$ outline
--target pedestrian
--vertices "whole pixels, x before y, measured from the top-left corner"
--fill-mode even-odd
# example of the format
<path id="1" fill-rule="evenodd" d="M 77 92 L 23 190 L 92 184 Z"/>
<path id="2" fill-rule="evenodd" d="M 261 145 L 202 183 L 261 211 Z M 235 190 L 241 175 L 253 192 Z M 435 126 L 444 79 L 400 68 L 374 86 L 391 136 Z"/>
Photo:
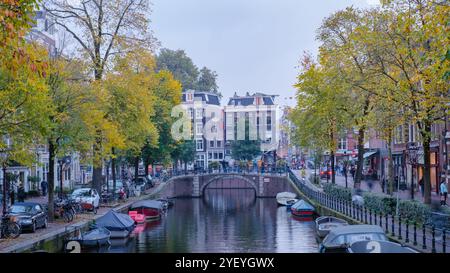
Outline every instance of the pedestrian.
<path id="1" fill-rule="evenodd" d="M 42 195 L 45 196 L 47 195 L 47 191 L 48 185 L 47 181 L 43 180 L 41 183 Z"/>
<path id="2" fill-rule="evenodd" d="M 447 183 L 445 179 L 441 182 L 440 186 L 441 200 L 441 206 L 447 205 L 446 204 L 446 203 L 448 192 Z"/>
<path id="3" fill-rule="evenodd" d="M 355 171 L 356 173 L 355 167 L 353 164 L 350 171 L 352 178 L 353 182 L 355 179 Z"/>
<path id="4" fill-rule="evenodd" d="M 21 185 L 18 190 L 18 201 L 20 202 L 24 202 L 26 197 L 26 194 L 23 186 Z"/>
<path id="5" fill-rule="evenodd" d="M 423 176 L 419 181 L 418 185 L 419 183 L 419 185 L 422 197 L 424 197 L 424 183 Z"/>

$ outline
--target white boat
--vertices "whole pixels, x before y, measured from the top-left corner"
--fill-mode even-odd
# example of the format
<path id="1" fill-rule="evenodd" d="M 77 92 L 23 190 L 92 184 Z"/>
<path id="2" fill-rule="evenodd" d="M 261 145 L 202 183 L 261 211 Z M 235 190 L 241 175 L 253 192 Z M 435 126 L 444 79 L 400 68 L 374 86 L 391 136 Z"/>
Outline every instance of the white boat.
<path id="1" fill-rule="evenodd" d="M 334 228 L 348 225 L 348 222 L 342 219 L 337 218 L 332 216 L 324 216 L 320 217 L 315 220 L 316 226 L 316 231 L 319 237 L 323 238 L 324 237 L 329 233 L 332 228 Z"/>
<path id="2" fill-rule="evenodd" d="M 288 204 L 292 204 L 297 202 L 298 201 L 300 200 L 296 199 L 296 194 L 291 192 L 281 192 L 276 195 L 276 199 L 278 204 L 283 206 L 287 206 Z"/>

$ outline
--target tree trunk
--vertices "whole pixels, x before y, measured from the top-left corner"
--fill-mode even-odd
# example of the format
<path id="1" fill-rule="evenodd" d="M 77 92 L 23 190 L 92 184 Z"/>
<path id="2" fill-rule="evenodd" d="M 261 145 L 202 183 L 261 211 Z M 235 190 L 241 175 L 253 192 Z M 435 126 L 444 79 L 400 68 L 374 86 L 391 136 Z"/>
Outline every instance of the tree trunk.
<path id="1" fill-rule="evenodd" d="M 359 128 L 358 133 L 358 145 L 357 143 L 358 150 L 358 154 L 357 167 L 355 177 L 354 186 L 355 188 L 359 187 L 360 184 L 362 179 L 362 174 L 364 155 L 364 142 L 365 126 L 363 126 Z"/>
<path id="2" fill-rule="evenodd" d="M 135 158 L 135 178 L 136 180 L 139 174 L 139 158 L 137 155 Z"/>
<path id="3" fill-rule="evenodd" d="M 331 171 L 332 177 L 331 175 L 332 184 L 335 184 L 335 155 L 334 151 L 331 151 L 330 155 L 331 165 Z"/>
<path id="4" fill-rule="evenodd" d="M 116 148 L 112 147 L 112 158 L 111 163 L 112 167 L 112 171 L 113 189 L 113 197 L 115 197 L 116 187 L 116 162 L 115 153 L 115 149 Z"/>
<path id="5" fill-rule="evenodd" d="M 146 177 L 148 177 L 149 173 L 148 167 L 149 163 L 148 165 L 147 162 L 144 162 L 145 174 Z"/>
<path id="6" fill-rule="evenodd" d="M 55 159 L 55 146 L 53 141 L 49 139 L 48 143 L 49 147 L 48 146 L 49 152 L 49 168 L 47 177 L 48 187 L 47 192 L 48 190 L 48 220 L 51 222 L 55 221 L 54 220 L 54 190 L 55 184 L 54 177 L 55 171 L 54 167 Z"/>
<path id="7" fill-rule="evenodd" d="M 394 164 L 392 154 L 392 133 L 390 133 L 388 144 L 388 176 L 389 194 L 392 195 L 393 195 L 394 189 Z M 397 181 L 398 184 L 401 181 Z"/>
<path id="8" fill-rule="evenodd" d="M 92 188 L 96 189 L 98 191 L 96 192 L 101 192 L 102 180 L 102 160 L 99 155 L 101 150 L 101 141 L 98 136 L 97 139 L 93 146 L 93 173 Z M 96 133 L 99 134 L 99 132 Z"/>
<path id="9" fill-rule="evenodd" d="M 421 130 L 422 141 L 424 154 L 424 169 L 423 173 L 424 193 L 424 203 L 427 204 L 431 204 L 431 185 L 430 162 L 430 141 L 431 123 L 427 121 L 425 121 L 423 130 Z"/>
<path id="10" fill-rule="evenodd" d="M 184 165 L 184 170 L 186 174 L 187 172 L 187 163 L 185 160 Z"/>

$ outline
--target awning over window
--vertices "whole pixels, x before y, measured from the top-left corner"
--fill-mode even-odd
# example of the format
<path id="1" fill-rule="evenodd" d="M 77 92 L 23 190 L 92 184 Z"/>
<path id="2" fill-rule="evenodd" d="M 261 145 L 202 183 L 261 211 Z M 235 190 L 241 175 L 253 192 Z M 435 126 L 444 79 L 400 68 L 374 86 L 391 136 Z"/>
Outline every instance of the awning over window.
<path id="1" fill-rule="evenodd" d="M 371 156 L 372 156 L 377 153 L 376 151 L 374 152 L 368 152 L 364 153 L 363 158 L 367 158 Z"/>

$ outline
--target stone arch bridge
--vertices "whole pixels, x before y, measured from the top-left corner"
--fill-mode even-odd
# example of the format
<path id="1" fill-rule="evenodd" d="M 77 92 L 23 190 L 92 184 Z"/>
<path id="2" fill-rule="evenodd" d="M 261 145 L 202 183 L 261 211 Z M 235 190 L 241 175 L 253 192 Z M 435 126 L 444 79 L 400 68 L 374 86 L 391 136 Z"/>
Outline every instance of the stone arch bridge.
<path id="1" fill-rule="evenodd" d="M 213 173 L 209 174 L 191 175 L 174 177 L 166 182 L 167 184 L 159 195 L 170 198 L 177 197 L 201 197 L 207 188 L 240 189 L 254 189 L 256 197 L 275 197 L 277 193 L 284 191 L 294 191 L 291 183 L 289 179 L 286 175 L 268 175 L 235 173 Z"/>

